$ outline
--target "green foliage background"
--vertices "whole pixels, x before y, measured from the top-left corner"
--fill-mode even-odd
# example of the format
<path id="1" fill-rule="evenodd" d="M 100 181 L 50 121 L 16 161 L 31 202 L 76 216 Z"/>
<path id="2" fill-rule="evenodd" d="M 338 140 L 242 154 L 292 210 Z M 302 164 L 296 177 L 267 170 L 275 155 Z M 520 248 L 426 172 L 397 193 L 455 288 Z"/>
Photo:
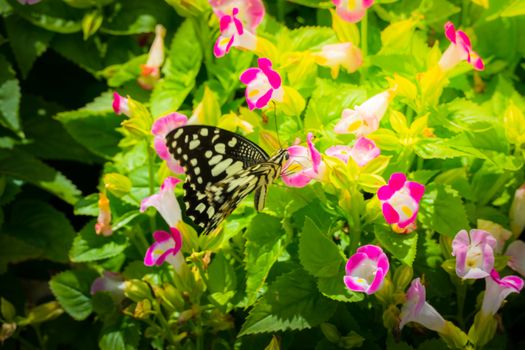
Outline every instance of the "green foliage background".
<path id="1" fill-rule="evenodd" d="M 265 211 L 256 213 L 249 198 L 226 221 L 222 235 L 199 238 L 191 228 L 192 241 L 185 241 L 183 250 L 191 270 L 177 282 L 169 266 L 146 269 L 141 262 L 153 230 L 168 228 L 154 212 L 139 214 L 139 200 L 155 191 L 169 171 L 154 154 L 148 127 L 138 136 L 120 125 L 125 118 L 115 115 L 111 107 L 113 90 L 137 100 L 137 120 L 152 120 L 175 110 L 190 115 L 201 104 L 200 119 L 206 123 L 239 131 L 238 118 L 251 122 L 256 131 L 246 136 L 270 150 L 267 135 L 275 138 L 273 125 L 246 108 L 239 74 L 255 63 L 255 54 L 236 50 L 218 60 L 211 53 L 219 28 L 206 1 L 148 0 L 45 0 L 34 6 L 23 6 L 15 0 L 0 0 L 0 279 L 2 323 L 17 325 L 4 347 L 57 349 L 62 347 L 116 349 L 155 348 L 252 348 L 331 349 L 360 345 L 367 349 L 443 349 L 444 343 L 432 333 L 408 328 L 401 334 L 390 332 L 387 305 L 400 306 L 399 300 L 382 301 L 346 291 L 342 282 L 345 261 L 360 244 L 379 243 L 390 256 L 393 276 L 409 266 L 427 281 L 427 297 L 434 307 L 466 332 L 471 324 L 482 282 L 464 287 L 445 264 L 450 257 L 450 241 L 459 230 L 477 227 L 477 219 L 489 220 L 509 228 L 509 206 L 516 189 L 524 182 L 525 132 L 525 2 L 520 0 L 483 1 L 425 0 L 378 0 L 368 12 L 365 65 L 357 73 L 342 72 L 333 80 L 328 69 L 317 66 L 307 53 L 339 41 L 350 41 L 364 48 L 358 26 L 332 22 L 330 0 L 265 1 L 267 15 L 257 34 L 268 42 L 263 51 L 284 78 L 288 99 L 276 115 L 280 140 L 287 145 L 313 131 L 320 151 L 334 144 L 348 144 L 353 137 L 336 135 L 331 131 L 344 108 L 351 108 L 388 87 L 391 78 L 402 87 L 373 138 L 384 156 L 362 170 L 352 166 L 334 171 L 330 185 L 314 183 L 303 189 L 286 188 L 281 182 L 271 188 Z M 400 171 L 426 186 L 415 234 L 397 236 L 385 225 L 374 194 L 391 174 Z M 442 25 L 449 19 L 468 33 L 487 67 L 483 72 L 474 72 L 466 62 L 459 65 L 441 83 L 424 77 L 448 45 Z M 518 348 L 525 344 L 522 329 L 525 312 L 525 297 L 516 295 L 501 312 L 502 329 L 487 348 Z M 141 89 L 136 80 L 147 55 L 156 23 L 168 29 L 165 40 L 167 55 L 159 81 L 151 92 Z M 115 234 L 107 238 L 94 234 L 98 194 L 110 181 L 104 175 L 118 173 L 132 184 L 124 193 L 109 193 Z M 137 288 L 120 304 L 106 294 L 89 295 L 90 284 L 105 271 L 118 271 Z M 402 295 L 406 285 L 394 278 L 393 295 Z M 435 137 L 424 137 L 423 130 L 431 128 Z M 350 188 L 351 199 L 339 190 Z"/>

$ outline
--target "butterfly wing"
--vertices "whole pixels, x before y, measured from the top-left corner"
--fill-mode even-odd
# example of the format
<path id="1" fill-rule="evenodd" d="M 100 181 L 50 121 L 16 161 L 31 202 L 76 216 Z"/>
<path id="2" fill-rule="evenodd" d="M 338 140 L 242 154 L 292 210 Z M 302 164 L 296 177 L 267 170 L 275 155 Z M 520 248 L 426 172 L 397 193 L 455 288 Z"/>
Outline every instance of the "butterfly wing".
<path id="1" fill-rule="evenodd" d="M 210 226 L 213 217 L 223 211 L 221 201 L 210 201 L 207 191 L 211 186 L 254 165 L 265 161 L 269 158 L 266 152 L 253 142 L 235 133 L 215 127 L 199 125 L 187 125 L 172 130 L 166 137 L 167 146 L 171 154 L 184 168 L 187 176 L 184 184 L 185 194 L 184 199 L 186 206 L 186 214 L 197 224 L 202 227 L 206 227 L 205 232 L 211 231 Z"/>

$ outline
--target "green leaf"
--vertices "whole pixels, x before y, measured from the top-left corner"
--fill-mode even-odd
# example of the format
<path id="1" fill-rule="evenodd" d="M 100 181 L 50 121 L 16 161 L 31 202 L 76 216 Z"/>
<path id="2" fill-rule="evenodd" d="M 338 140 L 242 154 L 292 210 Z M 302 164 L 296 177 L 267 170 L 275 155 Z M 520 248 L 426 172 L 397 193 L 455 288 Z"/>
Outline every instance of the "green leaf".
<path id="1" fill-rule="evenodd" d="M 208 286 L 211 298 L 212 298 L 221 305 L 225 305 L 236 293 L 237 281 L 235 271 L 222 252 L 218 252 L 215 256 L 208 268 Z"/>
<path id="2" fill-rule="evenodd" d="M 95 220 L 93 220 L 86 224 L 74 240 L 69 255 L 72 262 L 85 262 L 102 260 L 116 256 L 125 250 L 128 246 L 128 238 L 123 234 L 115 233 L 108 237 L 101 235 L 97 235 L 94 228 Z"/>
<path id="3" fill-rule="evenodd" d="M 339 272 L 339 267 L 344 263 L 344 259 L 337 245 L 322 232 L 309 217 L 306 217 L 300 239 L 299 246 L 299 256 L 302 265 L 306 271 L 316 277 L 332 277 Z"/>
<path id="4" fill-rule="evenodd" d="M 75 34 L 61 35 L 57 35 L 52 39 L 51 48 L 67 59 L 76 64 L 93 75 L 104 68 L 102 57 L 104 56 L 101 46 L 96 44 L 95 40 L 91 39 L 91 40 L 84 41 L 81 33 L 73 33 Z M 108 52 L 112 48 L 107 48 Z"/>
<path id="5" fill-rule="evenodd" d="M 389 252 L 395 257 L 409 266 L 411 266 L 416 256 L 418 236 L 417 231 L 409 234 L 398 234 L 392 231 L 392 229 L 387 225 L 374 225 L 374 232 L 377 239 L 380 243 L 382 248 L 386 249 Z"/>
<path id="6" fill-rule="evenodd" d="M 12 303 L 2 297 L 0 300 L 0 308 L 2 317 L 5 321 L 9 322 L 13 322 L 16 315 L 16 310 Z"/>
<path id="7" fill-rule="evenodd" d="M 112 107 L 112 93 L 106 92 L 84 107 L 75 111 L 63 112 L 56 115 L 55 118 L 61 122 L 74 139 L 95 154 L 105 158 L 114 156 L 120 150 L 118 146 L 121 136 L 116 130 L 119 126 L 122 119 L 114 114 Z"/>
<path id="8" fill-rule="evenodd" d="M 279 218 L 267 214 L 259 213 L 251 222 L 245 234 L 246 241 L 245 255 L 246 279 L 246 291 L 248 299 L 247 305 L 251 305 L 257 297 L 257 294 L 263 286 L 270 270 L 273 265 L 284 250 L 284 234 Z"/>
<path id="9" fill-rule="evenodd" d="M 46 203 L 35 200 L 26 199 L 17 201 L 13 204 L 11 213 L 3 229 L 4 232 L 21 240 L 35 248 L 42 251 L 40 257 L 63 263 L 68 262 L 67 252 L 72 243 L 74 235 L 73 228 L 64 214 Z"/>
<path id="10" fill-rule="evenodd" d="M 19 83 L 15 75 L 13 68 L 4 56 L 0 55 L 0 125 L 3 125 L 17 133 L 20 133 L 19 106 L 21 97 L 21 93 Z"/>
<path id="11" fill-rule="evenodd" d="M 331 28 L 325 27 L 300 27 L 300 28 L 292 30 L 285 34 L 289 37 L 291 42 L 289 43 L 285 40 L 280 41 L 278 47 L 283 51 L 304 51 L 313 50 L 311 51 L 320 50 L 325 45 L 338 42 L 335 33 Z"/>
<path id="12" fill-rule="evenodd" d="M 52 32 L 44 30 L 29 23 L 25 20 L 18 16 L 15 15 L 5 18 L 5 24 L 9 42 L 23 77 L 26 78 L 35 60 L 46 51 L 50 41 L 54 34 Z"/>
<path id="13" fill-rule="evenodd" d="M 33 24 L 44 29 L 64 34 L 78 32 L 81 30 L 81 22 L 83 11 L 67 6 L 65 3 L 59 0 L 47 0 L 31 6 L 24 5 L 15 0 L 6 0 L 12 6 L 16 13 Z"/>
<path id="14" fill-rule="evenodd" d="M 348 289 L 344 283 L 343 278 L 345 274 L 345 266 L 340 264 L 339 269 L 335 275 L 331 277 L 319 278 L 317 284 L 319 291 L 325 296 L 333 300 L 344 302 L 358 302 L 364 299 L 364 293 L 353 292 Z"/>
<path id="15" fill-rule="evenodd" d="M 290 2 L 305 6 L 316 8 L 328 9 L 329 8 L 333 7 L 333 2 L 329 0 L 287 0 Z"/>
<path id="16" fill-rule="evenodd" d="M 128 317 L 119 317 L 116 321 L 111 324 L 106 324 L 102 331 L 100 340 L 98 344 L 101 350 L 133 350 L 138 348 L 138 345 L 141 338 L 140 329 L 136 322 Z"/>
<path id="17" fill-rule="evenodd" d="M 0 234 L 0 274 L 6 273 L 7 269 L 7 265 L 21 262 L 29 260 L 38 258 L 43 255 L 44 251 L 42 249 L 29 244 L 22 240 L 12 236 L 4 234 Z"/>
<path id="18" fill-rule="evenodd" d="M 92 313 L 92 305 L 90 295 L 90 285 L 97 276 L 95 272 L 87 270 L 68 270 L 52 277 L 49 284 L 51 289 L 57 300 L 68 314 L 76 320 L 84 320 Z"/>
<path id="19" fill-rule="evenodd" d="M 240 336 L 250 334 L 273 332 L 279 331 L 307 329 L 315 326 L 329 319 L 335 311 L 337 304 L 321 295 L 317 288 L 314 278 L 302 270 L 298 269 L 287 274 L 279 276 L 271 286 L 265 295 L 254 307 L 249 314 L 239 334 Z"/>
<path id="20" fill-rule="evenodd" d="M 352 108 L 366 99 L 366 94 L 364 90 L 353 85 L 335 83 L 331 80 L 327 80 L 319 79 L 316 84 L 316 88 L 308 104 L 305 117 L 304 124 L 306 130 L 332 130 L 335 125 L 336 121 L 340 119 L 343 109 L 348 108 Z"/>
<path id="21" fill-rule="evenodd" d="M 422 199 L 420 204 L 421 214 L 425 219 L 420 222 L 426 222 L 429 218 L 431 221 L 431 228 L 440 233 L 453 238 L 459 231 L 464 229 L 469 230 L 469 223 L 465 208 L 461 199 L 449 186 L 437 185 L 433 186 L 428 186 Z"/>
<path id="22" fill-rule="evenodd" d="M 82 198 L 75 203 L 74 212 L 75 216 L 76 215 L 98 216 L 99 211 L 98 207 L 99 193 L 94 193 Z"/>
<path id="23" fill-rule="evenodd" d="M 164 78 L 158 82 L 153 90 L 151 98 L 151 112 L 155 118 L 161 115 L 178 110 L 191 90 L 195 85 L 195 79 L 200 69 L 202 58 L 202 50 L 199 44 L 199 40 L 191 20 L 188 19 L 183 22 L 174 36 L 166 62 L 163 67 Z"/>
<path id="24" fill-rule="evenodd" d="M 23 94 L 20 113 L 23 118 L 25 134 L 27 139 L 31 141 L 26 144 L 22 144 L 18 148 L 42 159 L 63 160 L 69 160 L 91 164 L 100 160 L 100 158 L 94 155 L 83 146 L 74 140 L 61 123 L 52 117 L 62 110 L 60 107 L 52 103 L 49 103 L 38 97 L 26 94 Z"/>
<path id="25" fill-rule="evenodd" d="M 154 32 L 155 26 L 157 24 L 171 25 L 178 20 L 173 10 L 167 5 L 165 1 L 155 0 L 150 0 L 146 1 L 140 0 L 127 0 L 123 2 L 116 2 L 110 15 L 105 19 L 101 29 L 102 32 L 114 35 L 128 35 Z"/>
<path id="26" fill-rule="evenodd" d="M 62 174 L 29 154 L 15 149 L 9 151 L 0 149 L 0 174 L 10 176 L 25 181 L 29 182 L 46 190 L 52 193 L 60 198 L 70 204 L 74 204 L 78 199 L 80 192 L 73 183 Z"/>
<path id="27" fill-rule="evenodd" d="M 60 316 L 64 311 L 61 307 L 59 303 L 55 301 L 51 301 L 46 303 L 39 305 L 30 310 L 25 317 L 18 321 L 18 326 L 32 325 L 52 320 Z"/>

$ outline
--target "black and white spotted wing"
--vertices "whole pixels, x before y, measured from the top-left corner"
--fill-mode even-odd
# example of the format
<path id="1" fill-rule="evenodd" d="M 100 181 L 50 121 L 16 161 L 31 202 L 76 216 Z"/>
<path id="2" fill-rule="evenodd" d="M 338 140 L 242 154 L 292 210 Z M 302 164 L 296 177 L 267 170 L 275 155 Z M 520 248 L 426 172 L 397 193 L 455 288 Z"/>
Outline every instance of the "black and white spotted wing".
<path id="1" fill-rule="evenodd" d="M 266 152 L 254 143 L 239 135 L 226 130 L 210 126 L 196 125 L 190 125 L 176 128 L 165 137 L 170 154 L 184 167 L 187 176 L 184 184 L 185 194 L 186 213 L 195 223 L 204 228 L 204 233 L 209 233 L 226 217 L 233 211 L 241 200 L 252 191 L 256 190 L 256 209 L 262 209 L 268 185 L 279 176 L 283 158 L 288 153 L 284 151 L 280 152 L 279 159 L 269 157 Z"/>

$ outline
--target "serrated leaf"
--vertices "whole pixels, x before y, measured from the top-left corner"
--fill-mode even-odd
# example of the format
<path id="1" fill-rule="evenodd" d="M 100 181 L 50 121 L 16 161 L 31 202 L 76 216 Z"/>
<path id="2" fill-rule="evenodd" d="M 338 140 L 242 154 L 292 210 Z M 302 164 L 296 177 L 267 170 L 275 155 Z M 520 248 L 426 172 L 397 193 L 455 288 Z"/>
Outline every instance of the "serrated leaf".
<path id="1" fill-rule="evenodd" d="M 116 256 L 125 250 L 128 246 L 128 238 L 122 234 L 115 233 L 108 237 L 96 234 L 94 229 L 95 221 L 93 220 L 86 224 L 75 238 L 72 245 L 69 255 L 72 262 L 85 262 L 103 260 Z"/>
<path id="2" fill-rule="evenodd" d="M 6 150 L 0 149 L 0 174 L 7 175 L 25 181 L 29 182 L 46 190 L 54 194 L 63 200 L 70 204 L 75 203 L 78 199 L 80 192 L 73 183 L 62 174 L 39 160 L 28 153 L 17 150 Z"/>
<path id="3" fill-rule="evenodd" d="M 135 321 L 127 317 L 120 317 L 109 324 L 106 323 L 101 333 L 101 336 L 98 344 L 101 350 L 130 350 L 137 349 L 140 339 L 140 328 Z"/>
<path id="4" fill-rule="evenodd" d="M 151 111 L 154 118 L 178 110 L 191 90 L 195 85 L 195 79 L 200 69 L 202 58 L 202 52 L 196 32 L 191 20 L 188 19 L 181 24 L 173 39 L 166 62 L 163 67 L 164 78 L 156 84 L 151 96 Z"/>
<path id="5" fill-rule="evenodd" d="M 253 308 L 247 318 L 238 336 L 252 334 L 292 330 L 299 330 L 313 327 L 330 318 L 335 311 L 337 304 L 321 295 L 318 290 L 313 277 L 309 276 L 305 271 L 298 269 L 287 274 L 279 276 L 271 286 L 263 298 Z"/>
<path id="6" fill-rule="evenodd" d="M 380 242 L 381 246 L 395 257 L 409 266 L 412 266 L 417 252 L 417 248 L 418 234 L 415 232 L 408 234 L 398 234 L 392 231 L 390 227 L 386 225 L 374 225 L 374 232 L 376 239 Z"/>
<path id="7" fill-rule="evenodd" d="M 212 298 L 221 305 L 225 305 L 236 293 L 237 279 L 234 268 L 228 261 L 222 252 L 216 254 L 208 268 L 208 286 L 211 298 Z"/>
<path id="8" fill-rule="evenodd" d="M 37 26 L 50 31 L 66 34 L 81 31 L 81 22 L 83 11 L 67 6 L 65 3 L 59 0 L 47 0 L 35 5 L 29 6 L 22 4 L 15 0 L 7 0 L 10 6 L 12 6 L 16 13 L 28 21 Z"/>
<path id="9" fill-rule="evenodd" d="M 364 299 L 364 294 L 355 292 L 349 290 L 344 283 L 343 278 L 345 274 L 345 268 L 342 264 L 335 275 L 331 277 L 321 278 L 318 279 L 317 284 L 319 291 L 325 296 L 333 300 L 343 302 L 358 302 Z"/>
<path id="10" fill-rule="evenodd" d="M 279 218 L 267 214 L 259 213 L 251 222 L 245 234 L 246 241 L 245 256 L 246 278 L 246 291 L 248 299 L 247 305 L 253 304 L 261 287 L 263 286 L 271 268 L 283 251 L 284 234 Z"/>
<path id="11" fill-rule="evenodd" d="M 105 158 L 115 155 L 119 150 L 118 146 L 121 136 L 116 130 L 120 125 L 122 119 L 114 114 L 112 107 L 112 93 L 106 92 L 84 107 L 75 111 L 61 112 L 54 117 L 61 122 L 74 139 L 95 154 Z"/>
<path id="12" fill-rule="evenodd" d="M 299 242 L 299 256 L 302 265 L 306 271 L 316 277 L 332 277 L 339 272 L 339 268 L 344 262 L 343 257 L 337 245 L 326 236 L 315 224 L 309 217 L 306 217 Z"/>
<path id="13" fill-rule="evenodd" d="M 7 265 L 10 263 L 17 263 L 40 257 L 43 253 L 42 249 L 31 245 L 22 240 L 12 236 L 4 234 L 0 234 L 0 274 L 6 273 L 7 269 Z"/>
<path id="14" fill-rule="evenodd" d="M 68 314 L 76 320 L 82 320 L 87 318 L 92 312 L 92 305 L 90 295 L 90 290 L 91 284 L 96 277 L 98 277 L 96 273 L 92 271 L 86 270 L 79 271 L 75 270 L 69 270 L 56 275 L 52 277 L 49 283 L 51 290 L 60 304 Z"/>
<path id="15" fill-rule="evenodd" d="M 470 227 L 465 208 L 461 199 L 458 195 L 446 190 L 445 186 L 437 186 L 437 194 L 433 203 L 434 211 L 432 219 L 432 225 L 435 231 L 453 238 L 460 230 L 467 229 Z"/>

